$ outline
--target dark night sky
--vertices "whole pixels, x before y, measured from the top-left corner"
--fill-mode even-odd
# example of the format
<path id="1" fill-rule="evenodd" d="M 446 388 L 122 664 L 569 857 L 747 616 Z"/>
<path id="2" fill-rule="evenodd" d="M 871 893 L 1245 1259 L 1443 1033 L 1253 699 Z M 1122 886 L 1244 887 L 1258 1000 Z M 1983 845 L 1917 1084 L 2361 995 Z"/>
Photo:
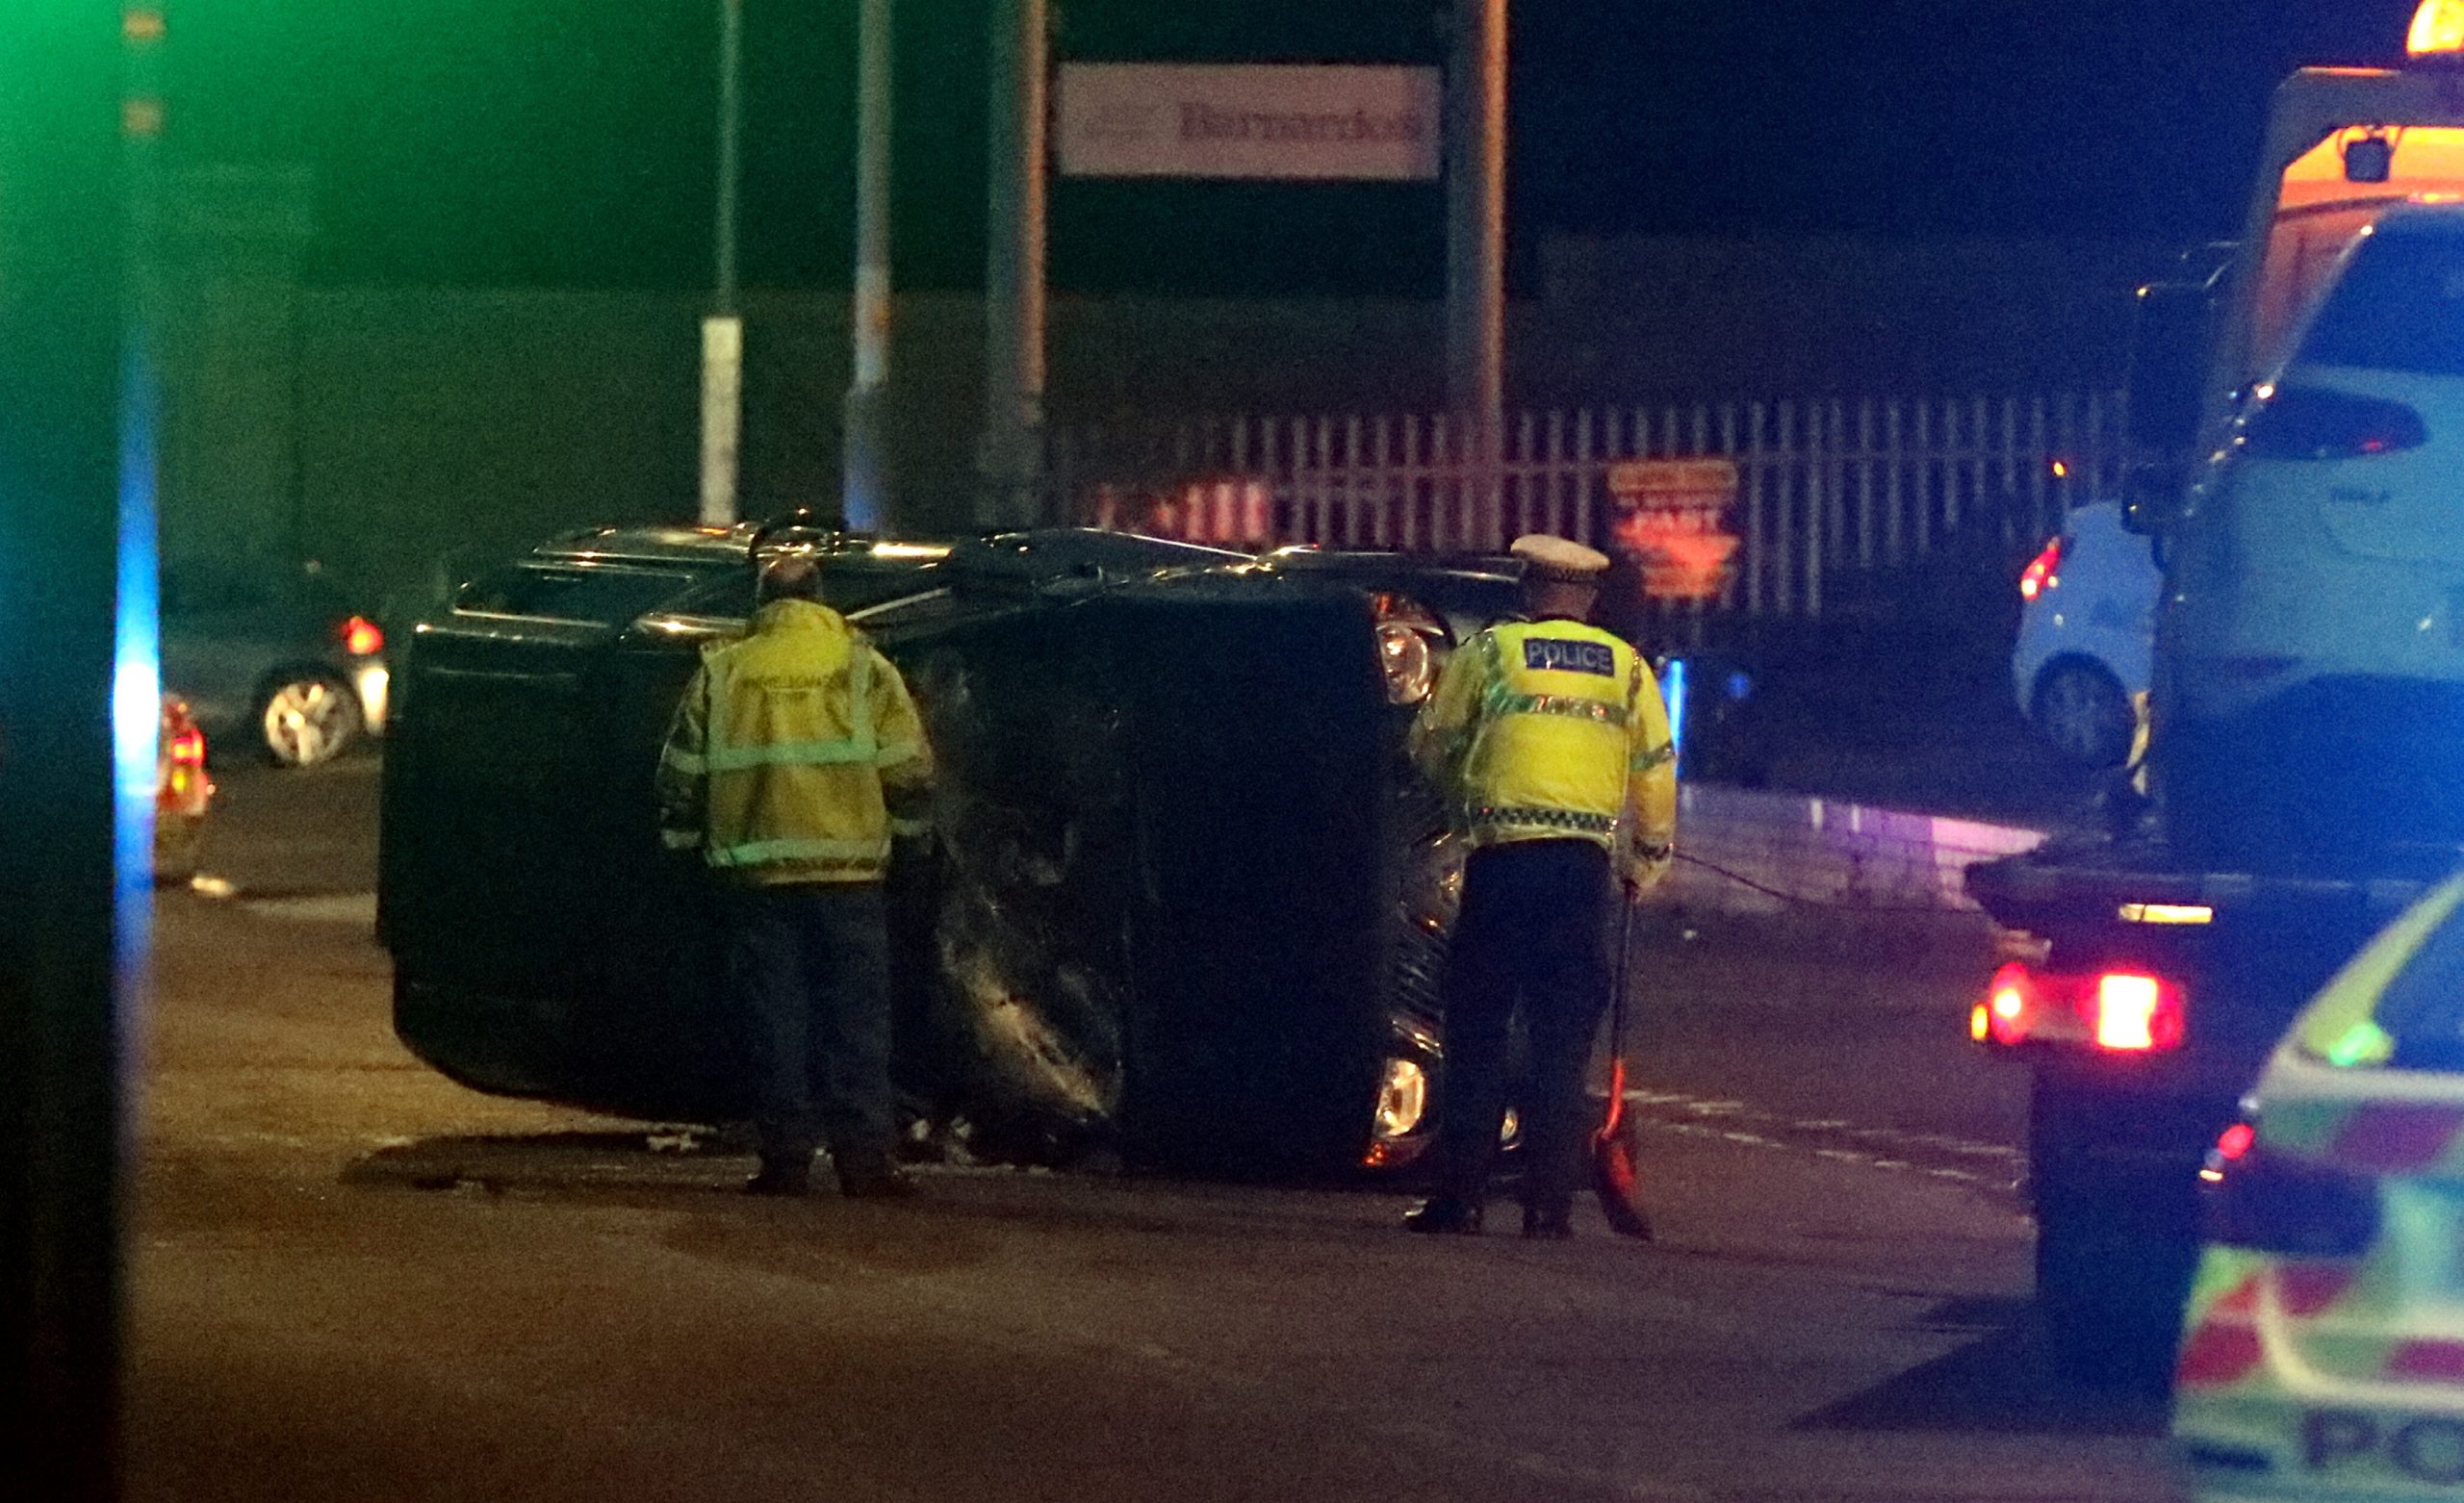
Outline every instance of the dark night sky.
<path id="1" fill-rule="evenodd" d="M 2409 0 L 1516 0 L 1512 227 L 1525 253 L 1548 231 L 2198 238 L 2230 230 L 2270 86 L 2298 62 L 2383 63 L 2400 54 Z M 691 287 L 707 279 L 715 0 L 397 0 L 383 8 L 311 0 L 173 0 L 176 142 L 189 161 L 306 160 L 320 179 L 316 274 L 330 281 Z M 1065 289 L 1431 293 L 1439 279 L 1439 195 L 1430 188 L 1056 184 L 1053 274 Z M 846 277 L 854 0 L 746 0 L 751 53 L 746 273 L 755 286 L 837 285 Z M 900 0 L 899 277 L 905 286 L 965 287 L 981 277 L 984 0 Z M 1261 0 L 1167 6 L 1152 0 L 1061 0 L 1061 58 L 1437 62 L 1444 0 Z"/>

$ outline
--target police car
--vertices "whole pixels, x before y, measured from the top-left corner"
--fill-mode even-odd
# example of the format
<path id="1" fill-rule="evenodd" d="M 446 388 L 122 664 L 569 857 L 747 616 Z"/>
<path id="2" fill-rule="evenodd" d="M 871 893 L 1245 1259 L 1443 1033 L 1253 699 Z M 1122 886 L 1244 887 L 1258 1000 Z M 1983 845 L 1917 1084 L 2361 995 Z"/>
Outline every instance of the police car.
<path id="1" fill-rule="evenodd" d="M 2208 1238 L 2187 1310 L 2175 1381 L 2175 1439 L 2198 1497 L 2213 1499 L 2448 1497 L 2464 1488 L 2464 876 L 2432 890 L 2349 961 L 2297 1020 L 2207 1162 Z"/>

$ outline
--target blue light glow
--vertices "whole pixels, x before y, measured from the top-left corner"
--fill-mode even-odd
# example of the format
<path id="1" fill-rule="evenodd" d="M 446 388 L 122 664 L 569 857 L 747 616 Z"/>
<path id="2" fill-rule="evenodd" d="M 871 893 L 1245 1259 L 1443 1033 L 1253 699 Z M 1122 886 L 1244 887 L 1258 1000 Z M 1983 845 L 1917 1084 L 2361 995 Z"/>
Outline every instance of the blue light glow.
<path id="1" fill-rule="evenodd" d="M 157 534 L 160 396 L 159 376 L 146 328 L 140 319 L 126 333 L 120 423 L 117 579 L 112 707 L 114 736 L 116 944 L 124 1000 L 141 987 L 149 949 L 161 709 Z"/>
<path id="2" fill-rule="evenodd" d="M 1663 694 L 1666 703 L 1672 746 L 1676 754 L 1676 764 L 1681 779 L 1684 772 L 1684 730 L 1686 689 L 1688 666 L 1684 659 L 1672 658 L 1668 662 L 1662 675 Z"/>

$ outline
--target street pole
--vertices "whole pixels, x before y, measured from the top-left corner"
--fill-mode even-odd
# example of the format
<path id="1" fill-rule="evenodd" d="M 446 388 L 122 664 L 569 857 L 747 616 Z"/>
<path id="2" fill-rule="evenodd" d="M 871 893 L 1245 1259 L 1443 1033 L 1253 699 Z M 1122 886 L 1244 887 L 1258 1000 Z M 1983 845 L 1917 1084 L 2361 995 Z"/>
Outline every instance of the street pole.
<path id="1" fill-rule="evenodd" d="M 714 230 L 716 267 L 712 307 L 702 327 L 702 420 L 700 519 L 705 525 L 731 526 L 737 521 L 742 387 L 743 329 L 738 303 L 738 206 L 741 166 L 742 0 L 718 0 L 720 30 L 717 98 L 717 197 Z"/>
<path id="2" fill-rule="evenodd" d="M 1042 504 L 1046 297 L 1046 163 L 1048 38 L 1046 0 L 993 0 L 992 14 L 987 285 L 987 412 L 978 463 L 982 478 L 976 521 L 986 526 L 1021 525 L 1040 519 Z"/>
<path id="3" fill-rule="evenodd" d="M 891 208 L 891 148 L 893 136 L 892 0 L 861 0 L 860 24 L 856 202 L 857 234 L 851 316 L 852 378 L 844 408 L 842 509 L 845 525 L 854 531 L 888 531 L 896 510 L 887 448 L 887 413 L 892 320 Z"/>
<path id="4" fill-rule="evenodd" d="M 132 189 L 154 174 L 163 124 L 161 6 L 83 0 L 76 4 L 0 6 L 0 57 L 25 61 L 0 97 L 0 1473 L 13 1496 L 107 1500 L 117 1492 L 123 1030 L 135 1016 L 141 983 L 121 962 L 144 941 L 145 873 L 115 859 L 146 830 L 151 766 L 141 802 L 126 785 L 126 768 L 150 747 L 160 714 L 152 695 L 151 405 L 122 390 L 130 373 L 151 370 L 127 323 L 151 304 L 124 275 L 128 255 L 146 246 L 153 217 Z"/>
<path id="5" fill-rule="evenodd" d="M 1504 287 L 1508 0 L 1456 0 L 1453 59 L 1449 74 L 1448 189 L 1449 213 L 1447 333 L 1450 408 L 1471 435 L 1474 491 L 1490 545 L 1502 546 L 1500 470 L 1503 418 L 1505 291 Z"/>

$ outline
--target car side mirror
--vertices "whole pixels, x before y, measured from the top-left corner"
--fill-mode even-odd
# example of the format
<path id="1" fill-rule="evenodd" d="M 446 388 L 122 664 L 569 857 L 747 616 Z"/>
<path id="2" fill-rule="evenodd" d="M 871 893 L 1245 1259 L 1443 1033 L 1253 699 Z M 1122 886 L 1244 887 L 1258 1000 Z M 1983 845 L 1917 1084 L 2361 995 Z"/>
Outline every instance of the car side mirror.
<path id="1" fill-rule="evenodd" d="M 2184 481 L 2175 465 L 2143 462 L 2130 465 L 2124 474 L 2120 522 L 2126 530 L 2140 535 L 2161 535 L 2182 519 Z"/>

